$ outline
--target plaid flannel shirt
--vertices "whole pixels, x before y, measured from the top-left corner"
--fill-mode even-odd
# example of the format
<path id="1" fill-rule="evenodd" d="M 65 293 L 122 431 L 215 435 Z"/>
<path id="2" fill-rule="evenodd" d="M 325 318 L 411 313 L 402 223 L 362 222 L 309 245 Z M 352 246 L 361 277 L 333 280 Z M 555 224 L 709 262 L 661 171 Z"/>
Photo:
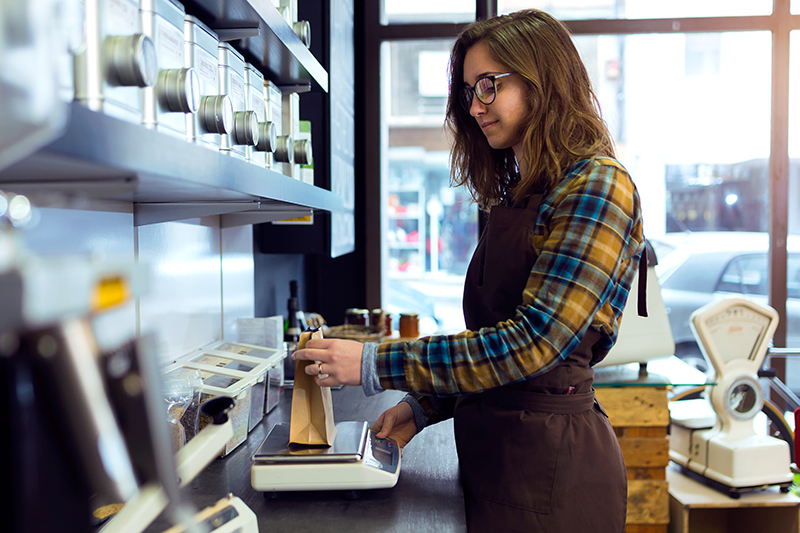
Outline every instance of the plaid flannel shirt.
<path id="1" fill-rule="evenodd" d="M 576 348 L 585 331 L 590 327 L 601 333 L 600 349 L 609 350 L 615 342 L 622 313 L 644 246 L 639 196 L 629 174 L 618 161 L 606 156 L 578 162 L 569 168 L 563 180 L 541 201 L 532 245 L 539 256 L 532 268 L 514 318 L 476 331 L 466 331 L 453 335 L 436 335 L 409 342 L 382 343 L 378 346 L 377 367 L 380 384 L 385 389 L 412 391 L 429 417 L 439 409 L 435 399 L 482 391 L 527 379 L 547 371 L 564 359 Z M 509 250 L 509 260 L 513 260 L 513 250 Z M 445 419 L 450 413 L 441 413 Z"/>

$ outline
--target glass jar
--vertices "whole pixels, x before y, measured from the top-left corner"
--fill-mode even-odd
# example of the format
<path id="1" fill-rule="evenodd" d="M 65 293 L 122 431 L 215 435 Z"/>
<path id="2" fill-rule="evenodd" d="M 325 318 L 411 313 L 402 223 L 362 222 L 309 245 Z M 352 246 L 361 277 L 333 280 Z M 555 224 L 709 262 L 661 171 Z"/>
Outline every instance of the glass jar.
<path id="1" fill-rule="evenodd" d="M 376 332 L 382 331 L 384 326 L 384 310 L 377 308 L 379 309 L 373 309 L 370 313 L 370 329 Z"/>
<path id="2" fill-rule="evenodd" d="M 419 319 L 417 313 L 401 313 L 399 320 L 399 336 L 406 338 L 414 338 L 419 337 Z"/>
<path id="3" fill-rule="evenodd" d="M 346 310 L 345 315 L 345 325 L 360 326 L 367 326 L 369 323 L 369 312 L 365 309 L 351 308 Z"/>

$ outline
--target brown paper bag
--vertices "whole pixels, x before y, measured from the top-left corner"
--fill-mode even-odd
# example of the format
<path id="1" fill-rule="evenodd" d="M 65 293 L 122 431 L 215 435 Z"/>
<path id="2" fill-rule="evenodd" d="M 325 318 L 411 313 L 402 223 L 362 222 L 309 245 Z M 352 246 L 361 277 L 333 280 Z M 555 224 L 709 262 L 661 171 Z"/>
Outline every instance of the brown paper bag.
<path id="1" fill-rule="evenodd" d="M 314 376 L 305 374 L 305 367 L 309 365 L 317 365 L 314 361 L 297 360 L 296 364 L 292 402 L 290 428 L 290 443 L 305 445 L 314 445 L 329 446 L 333 444 L 337 431 L 334 423 L 331 392 L 329 387 L 320 387 L 315 381 Z M 322 332 L 318 330 L 313 332 L 302 332 L 299 340 L 298 348 L 302 349 L 310 338 L 322 338 Z"/>

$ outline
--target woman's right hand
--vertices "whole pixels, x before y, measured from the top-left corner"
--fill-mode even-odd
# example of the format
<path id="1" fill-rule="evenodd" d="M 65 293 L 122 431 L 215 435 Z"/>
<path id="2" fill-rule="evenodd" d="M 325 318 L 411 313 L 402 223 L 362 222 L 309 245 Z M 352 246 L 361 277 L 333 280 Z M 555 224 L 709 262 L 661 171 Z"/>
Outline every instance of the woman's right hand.
<path id="1" fill-rule="evenodd" d="M 377 438 L 384 438 L 388 437 L 394 439 L 398 444 L 401 449 L 417 434 L 417 428 L 412 408 L 407 402 L 401 402 L 382 413 L 378 419 L 370 429 L 377 432 Z"/>

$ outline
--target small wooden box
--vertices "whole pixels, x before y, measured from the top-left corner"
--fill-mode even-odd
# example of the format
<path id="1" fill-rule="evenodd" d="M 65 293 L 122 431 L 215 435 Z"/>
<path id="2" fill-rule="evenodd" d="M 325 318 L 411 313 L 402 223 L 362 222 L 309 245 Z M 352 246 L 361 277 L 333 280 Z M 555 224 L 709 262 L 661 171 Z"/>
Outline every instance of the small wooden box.
<path id="1" fill-rule="evenodd" d="M 669 491 L 665 468 L 669 465 L 669 441 L 667 435 L 669 416 L 666 386 L 610 386 L 596 388 L 596 396 L 609 416 L 610 422 L 615 431 L 621 447 L 628 474 L 628 497 L 626 527 L 626 533 L 666 533 L 670 519 L 669 508 Z"/>

